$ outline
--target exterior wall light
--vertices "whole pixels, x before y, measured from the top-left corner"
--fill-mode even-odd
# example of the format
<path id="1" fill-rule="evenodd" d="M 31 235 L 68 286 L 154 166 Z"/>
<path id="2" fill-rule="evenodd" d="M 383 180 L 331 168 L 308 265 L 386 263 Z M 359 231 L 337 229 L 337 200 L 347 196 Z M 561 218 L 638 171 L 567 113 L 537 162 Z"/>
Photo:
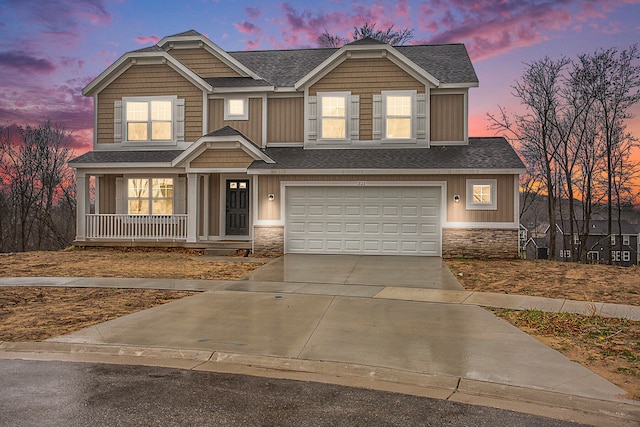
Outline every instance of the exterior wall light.
<path id="1" fill-rule="evenodd" d="M 459 195 L 455 195 L 454 194 L 453 199 L 455 203 L 459 203 L 460 201 L 460 197 Z"/>
<path id="2" fill-rule="evenodd" d="M 268 195 L 268 199 L 269 201 L 273 201 L 275 198 L 275 194 L 271 193 L 269 194 Z"/>

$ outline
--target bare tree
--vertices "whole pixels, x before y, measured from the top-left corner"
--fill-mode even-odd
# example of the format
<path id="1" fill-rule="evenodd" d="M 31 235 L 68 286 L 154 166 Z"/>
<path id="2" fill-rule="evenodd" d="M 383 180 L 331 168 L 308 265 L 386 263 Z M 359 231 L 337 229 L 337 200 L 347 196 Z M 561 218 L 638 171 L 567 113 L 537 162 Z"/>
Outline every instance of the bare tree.
<path id="1" fill-rule="evenodd" d="M 579 60 L 583 71 L 585 84 L 589 86 L 595 101 L 600 107 L 599 121 L 602 131 L 606 155 L 607 207 L 608 235 L 612 234 L 613 209 L 614 197 L 614 153 L 617 145 L 621 143 L 619 128 L 621 121 L 630 117 L 629 108 L 640 101 L 640 65 L 636 65 L 640 58 L 640 54 L 636 44 L 627 49 L 620 50 L 613 48 L 605 50 L 599 50 L 592 54 L 579 55 Z M 607 244 L 609 253 L 611 253 L 611 243 L 610 238 Z"/>
<path id="2" fill-rule="evenodd" d="M 348 42 L 348 40 L 339 36 L 330 34 L 326 28 L 323 33 L 319 37 L 318 35 L 317 43 L 320 47 L 337 48 L 341 47 Z"/>
<path id="3" fill-rule="evenodd" d="M 496 131 L 510 134 L 511 138 L 517 140 L 520 153 L 524 158 L 529 167 L 532 174 L 539 177 L 542 185 L 542 189 L 547 195 L 547 208 L 549 223 L 549 249 L 555 255 L 556 247 L 556 203 L 557 191 L 556 187 L 557 173 L 556 157 L 559 147 L 559 140 L 557 130 L 558 117 L 557 112 L 560 103 L 561 75 L 564 68 L 569 62 L 565 57 L 555 60 L 546 57 L 528 64 L 520 80 L 513 85 L 514 93 L 526 110 L 524 114 L 510 117 L 505 110 L 501 107 L 498 115 L 488 114 L 490 122 L 490 128 Z"/>
<path id="4" fill-rule="evenodd" d="M 68 216 L 75 210 L 75 201 L 71 202 L 67 194 L 72 195 L 73 175 L 66 163 L 74 156 L 67 144 L 69 134 L 65 131 L 64 127 L 47 122 L 39 126 L 17 126 L 14 130 L 7 128 L 0 130 L 0 173 L 3 183 L 2 187 L 3 203 L 11 207 L 3 220 L 4 234 L 3 232 L 4 250 L 21 251 L 36 249 L 48 249 L 52 247 L 60 247 L 70 243 L 69 233 L 60 231 L 74 222 L 73 216 Z M 57 218 L 61 209 L 61 201 L 74 204 L 72 209 L 64 209 L 64 218 Z"/>
<path id="5" fill-rule="evenodd" d="M 414 36 L 414 30 L 407 28 L 399 30 L 395 30 L 393 25 L 385 30 L 375 30 L 376 24 L 370 25 L 367 23 L 360 27 L 354 27 L 353 38 L 353 42 L 367 37 L 395 46 L 403 45 L 412 40 Z M 334 48 L 343 46 L 344 44 L 348 43 L 348 39 L 335 35 L 330 34 L 325 28 L 323 33 L 318 37 L 317 42 L 320 47 L 330 47 Z"/>

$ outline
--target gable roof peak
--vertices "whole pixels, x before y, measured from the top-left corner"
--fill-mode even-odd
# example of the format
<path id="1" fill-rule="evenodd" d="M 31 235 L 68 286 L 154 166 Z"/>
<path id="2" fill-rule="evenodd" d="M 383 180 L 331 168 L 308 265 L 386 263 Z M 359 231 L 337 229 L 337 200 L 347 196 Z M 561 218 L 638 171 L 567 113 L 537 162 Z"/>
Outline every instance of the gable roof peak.
<path id="1" fill-rule="evenodd" d="M 362 45 L 386 45 L 387 43 L 381 41 L 373 38 L 369 36 L 353 41 L 349 43 L 345 44 L 345 46 Z"/>
<path id="2" fill-rule="evenodd" d="M 197 31 L 193 29 L 191 29 L 186 31 L 172 35 L 166 37 L 166 38 L 179 37 L 187 37 L 202 36 L 202 34 Z"/>

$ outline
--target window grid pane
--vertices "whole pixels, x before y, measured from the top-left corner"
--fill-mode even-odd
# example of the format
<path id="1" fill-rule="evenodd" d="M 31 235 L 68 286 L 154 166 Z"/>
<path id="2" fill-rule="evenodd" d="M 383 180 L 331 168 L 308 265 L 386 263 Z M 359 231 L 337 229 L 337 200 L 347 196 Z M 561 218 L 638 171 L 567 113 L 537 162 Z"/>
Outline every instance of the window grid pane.
<path id="1" fill-rule="evenodd" d="M 491 204 L 491 185 L 473 185 L 473 202 L 476 203 Z"/>
<path id="2" fill-rule="evenodd" d="M 150 101 L 126 101 L 126 119 L 127 141 L 169 141 L 173 139 L 172 127 L 173 115 L 173 103 L 169 100 L 154 100 Z"/>
<path id="3" fill-rule="evenodd" d="M 338 119 L 324 118 L 322 121 L 322 137 L 326 139 L 343 139 L 346 137 L 345 120 L 343 119 Z"/>
<path id="4" fill-rule="evenodd" d="M 173 178 L 155 178 L 151 179 L 145 178 L 133 178 L 128 180 L 128 213 L 131 215 L 173 215 L 174 187 L 174 182 Z"/>
<path id="5" fill-rule="evenodd" d="M 398 138 L 396 139 L 405 138 L 411 138 L 411 122 L 410 118 L 387 118 L 387 138 Z"/>
<path id="6" fill-rule="evenodd" d="M 127 116 L 127 121 L 148 121 L 148 102 L 127 102 L 127 108 L 126 106 Z"/>
<path id="7" fill-rule="evenodd" d="M 346 111 L 345 106 L 346 102 L 344 97 L 322 97 L 322 117 L 345 117 L 345 113 Z"/>
<path id="8" fill-rule="evenodd" d="M 230 99 L 228 102 L 229 115 L 231 115 L 244 116 L 245 112 L 244 111 L 244 101 L 241 99 Z"/>

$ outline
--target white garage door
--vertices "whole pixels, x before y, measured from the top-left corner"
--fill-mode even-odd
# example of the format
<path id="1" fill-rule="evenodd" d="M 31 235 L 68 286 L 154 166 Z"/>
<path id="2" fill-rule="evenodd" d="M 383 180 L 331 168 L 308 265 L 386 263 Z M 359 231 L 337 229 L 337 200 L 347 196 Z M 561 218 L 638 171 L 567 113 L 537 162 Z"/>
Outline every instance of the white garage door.
<path id="1" fill-rule="evenodd" d="M 288 186 L 286 193 L 285 253 L 329 253 L 398 254 L 441 256 L 440 201 L 440 188 L 436 187 L 304 187 Z"/>

